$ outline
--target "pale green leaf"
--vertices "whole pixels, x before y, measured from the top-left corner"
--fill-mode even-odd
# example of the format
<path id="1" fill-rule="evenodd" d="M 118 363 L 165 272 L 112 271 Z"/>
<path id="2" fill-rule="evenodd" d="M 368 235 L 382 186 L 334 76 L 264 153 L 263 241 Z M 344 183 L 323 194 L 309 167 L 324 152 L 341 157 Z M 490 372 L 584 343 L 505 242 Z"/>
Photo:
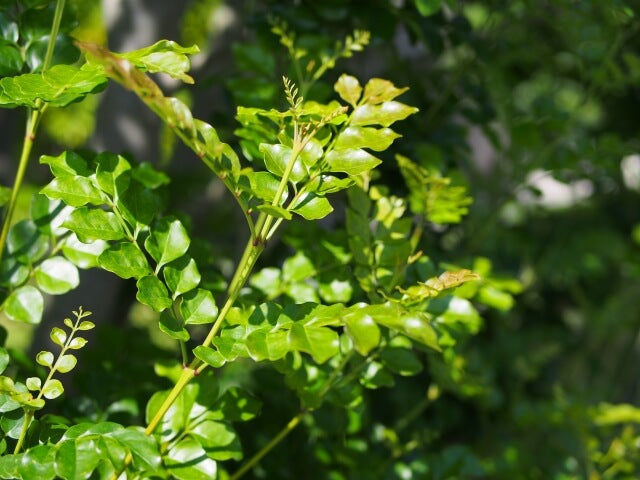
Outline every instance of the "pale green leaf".
<path id="1" fill-rule="evenodd" d="M 378 105 L 364 104 L 355 108 L 351 118 L 351 124 L 355 126 L 374 125 L 380 125 L 384 127 L 388 127 L 395 122 L 406 118 L 410 115 L 417 113 L 418 109 L 396 101 L 388 101 Z"/>
<path id="2" fill-rule="evenodd" d="M 87 204 L 100 205 L 104 203 L 101 193 L 96 187 L 91 179 L 86 177 L 81 176 L 63 175 L 55 178 L 45 187 L 41 191 L 41 193 L 52 199 L 57 199 L 62 200 L 70 206 L 79 207 Z"/>
<path id="3" fill-rule="evenodd" d="M 285 145 L 279 144 L 270 144 L 262 143 L 259 147 L 260 152 L 264 154 L 265 166 L 270 172 L 279 177 L 283 177 L 288 164 L 290 163 L 293 152 L 291 148 Z M 296 183 L 304 179 L 308 174 L 307 168 L 298 154 L 290 174 L 289 181 Z"/>
<path id="4" fill-rule="evenodd" d="M 379 128 L 350 126 L 343 130 L 337 137 L 334 147 L 336 150 L 349 149 L 355 149 L 366 148 L 375 151 L 383 151 L 389 148 L 393 141 L 401 136 L 389 128 Z"/>
<path id="5" fill-rule="evenodd" d="M 47 259 L 40 264 L 35 270 L 35 278 L 38 285 L 41 290 L 47 293 L 57 295 L 63 294 L 77 287 L 80 282 L 79 273 L 77 267 L 68 260 L 60 256 L 56 256 Z"/>
<path id="6" fill-rule="evenodd" d="M 190 243 L 190 239 L 185 228 L 178 219 L 165 218 L 158 221 L 144 244 L 147 251 L 158 264 L 158 268 L 180 257 L 186 253 Z"/>
<path id="7" fill-rule="evenodd" d="M 345 74 L 342 74 L 334 86 L 335 90 L 343 100 L 355 107 L 359 100 L 362 92 L 362 88 L 356 77 Z"/>
<path id="8" fill-rule="evenodd" d="M 29 285 L 26 285 L 15 290 L 9 295 L 2 305 L 4 312 L 11 320 L 34 324 L 40 323 L 42 316 L 44 305 L 44 301 L 42 295 L 38 289 Z"/>
<path id="9" fill-rule="evenodd" d="M 62 384 L 59 380 L 55 379 L 51 379 L 47 382 L 46 382 L 42 388 L 42 392 L 44 397 L 49 400 L 54 399 L 60 396 L 64 392 L 64 388 Z"/>
<path id="10" fill-rule="evenodd" d="M 212 323 L 216 318 L 218 314 L 218 310 L 211 292 L 203 289 L 196 289 L 185 293 L 182 297 L 182 301 L 180 305 L 180 312 L 186 324 L 205 324 Z"/>
<path id="11" fill-rule="evenodd" d="M 328 153 L 326 157 L 326 161 L 329 167 L 329 171 L 334 172 L 343 172 L 352 175 L 357 175 L 371 170 L 381 163 L 381 161 L 364 150 L 360 149 L 346 149 L 342 150 L 334 150 Z"/>
<path id="12" fill-rule="evenodd" d="M 97 240 L 86 243 L 81 242 L 75 233 L 73 233 L 66 237 L 62 245 L 62 251 L 66 258 L 78 267 L 84 269 L 92 268 L 98 266 L 98 257 L 110 246 L 105 240 Z"/>
<path id="13" fill-rule="evenodd" d="M 313 193 L 308 193 L 300 198 L 294 207 L 292 211 L 306 219 L 309 220 L 321 219 L 333 211 L 333 209 L 328 200 L 324 197 L 318 196 Z"/>

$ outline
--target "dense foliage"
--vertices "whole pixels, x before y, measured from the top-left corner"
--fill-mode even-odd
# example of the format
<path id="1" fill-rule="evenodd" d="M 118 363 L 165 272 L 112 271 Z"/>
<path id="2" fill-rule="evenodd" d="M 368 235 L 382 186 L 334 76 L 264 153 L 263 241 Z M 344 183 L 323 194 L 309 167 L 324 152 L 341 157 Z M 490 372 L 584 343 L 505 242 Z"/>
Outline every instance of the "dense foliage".
<path id="1" fill-rule="evenodd" d="M 640 474 L 637 360 L 640 218 L 635 207 L 640 189 L 640 147 L 634 126 L 640 70 L 640 23 L 633 2 L 405 0 L 303 2 L 192 0 L 181 7 L 181 32 L 175 37 L 118 53 L 106 47 L 99 2 L 28 0 L 0 0 L 0 105 L 13 126 L 26 116 L 26 131 L 6 140 L 14 168 L 0 192 L 4 212 L 0 245 L 0 307 L 9 336 L 0 352 L 0 478 L 170 478 L 467 479 L 632 479 Z M 141 147 L 98 135 L 112 94 L 144 107 L 144 112 L 117 111 L 105 122 L 143 134 Z M 30 353 L 14 347 L 30 340 L 20 325 L 37 325 Z M 70 318 L 52 318 L 62 300 L 75 302 Z M 158 25 L 167 5 L 152 12 L 136 11 Z M 95 309 L 107 299 L 110 316 Z"/>

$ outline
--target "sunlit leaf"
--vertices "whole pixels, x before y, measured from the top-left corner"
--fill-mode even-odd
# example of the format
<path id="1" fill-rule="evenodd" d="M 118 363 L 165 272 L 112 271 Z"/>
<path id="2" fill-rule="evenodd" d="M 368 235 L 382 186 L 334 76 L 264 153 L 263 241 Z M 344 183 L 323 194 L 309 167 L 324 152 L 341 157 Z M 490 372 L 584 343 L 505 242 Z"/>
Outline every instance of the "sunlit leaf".
<path id="1" fill-rule="evenodd" d="M 142 303 L 149 306 L 155 310 L 160 312 L 171 306 L 172 302 L 168 295 L 165 285 L 154 275 L 148 275 L 139 279 L 136 284 L 138 291 L 135 297 Z"/>
<path id="2" fill-rule="evenodd" d="M 77 267 L 68 260 L 60 256 L 54 256 L 43 261 L 35 270 L 35 278 L 38 285 L 41 290 L 47 293 L 56 295 L 63 294 L 77 287 L 80 282 L 79 273 Z"/>
<path id="3" fill-rule="evenodd" d="M 4 312 L 10 319 L 27 323 L 36 324 L 41 322 L 44 305 L 44 301 L 42 295 L 39 290 L 31 286 L 27 285 L 14 290 L 9 296 L 2 305 Z"/>
<path id="4" fill-rule="evenodd" d="M 135 244 L 128 242 L 121 242 L 112 245 L 101 254 L 98 258 L 98 264 L 103 268 L 114 273 L 122 278 L 134 278 L 138 279 L 152 273 L 146 257 Z"/>
<path id="5" fill-rule="evenodd" d="M 145 248 L 160 267 L 180 257 L 186 253 L 190 243 L 190 239 L 185 228 L 178 219 L 172 219 L 166 218 L 157 222 L 150 235 L 145 241 Z"/>

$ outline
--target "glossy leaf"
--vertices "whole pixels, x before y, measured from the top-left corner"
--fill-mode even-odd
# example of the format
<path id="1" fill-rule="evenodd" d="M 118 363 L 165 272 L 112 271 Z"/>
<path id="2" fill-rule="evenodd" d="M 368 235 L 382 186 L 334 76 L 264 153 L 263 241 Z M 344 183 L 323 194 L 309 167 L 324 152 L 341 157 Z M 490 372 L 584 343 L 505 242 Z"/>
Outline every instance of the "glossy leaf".
<path id="1" fill-rule="evenodd" d="M 183 256 L 171 262 L 165 266 L 163 273 L 166 283 L 171 292 L 173 292 L 172 298 L 175 300 L 178 296 L 183 294 L 196 288 L 200 282 L 201 276 L 194 259 L 184 254 Z"/>
<path id="2" fill-rule="evenodd" d="M 161 40 L 153 45 L 137 50 L 117 55 L 126 59 L 144 71 L 148 71 L 152 73 L 165 73 L 186 83 L 192 84 L 194 79 L 185 73 L 190 69 L 190 63 L 188 55 L 198 54 L 199 50 L 197 46 L 183 47 L 173 41 L 167 40 Z"/>
<path id="3" fill-rule="evenodd" d="M 157 195 L 149 189 L 144 187 L 136 181 L 132 181 L 126 190 L 118 199 L 117 204 L 117 208 L 128 223 L 132 226 L 137 226 L 137 228 L 148 227 L 158 212 L 160 205 L 160 201 Z"/>
<path id="4" fill-rule="evenodd" d="M 223 356 L 216 350 L 212 348 L 200 345 L 196 347 L 193 351 L 194 355 L 199 359 L 209 365 L 215 368 L 219 368 L 223 366 L 226 362 Z"/>
<path id="5" fill-rule="evenodd" d="M 51 379 L 45 383 L 42 389 L 42 393 L 45 398 L 50 400 L 59 397 L 64 392 L 64 388 L 62 384 L 59 380 L 55 379 Z"/>
<path id="6" fill-rule="evenodd" d="M 357 175 L 371 170 L 381 163 L 381 161 L 364 150 L 360 149 L 345 149 L 343 150 L 333 150 L 326 155 L 326 161 L 329 167 L 329 171 L 334 172 L 342 172 L 351 175 Z"/>
<path id="7" fill-rule="evenodd" d="M 1 347 L 0 348 L 0 374 L 4 372 L 8 365 L 10 360 L 10 356 L 8 352 L 5 348 Z"/>
<path id="8" fill-rule="evenodd" d="M 30 220 L 22 220 L 13 225 L 9 230 L 8 234 L 6 247 L 9 253 L 19 261 L 25 264 L 32 264 L 44 256 L 49 247 L 49 242 L 46 236 L 41 233 L 34 222 Z"/>
<path id="9" fill-rule="evenodd" d="M 77 153 L 69 151 L 66 151 L 57 156 L 44 155 L 40 157 L 40 163 L 49 165 L 51 171 L 55 177 L 68 176 L 82 176 L 86 177 L 90 176 L 93 172 L 88 166 L 87 161 Z"/>
<path id="10" fill-rule="evenodd" d="M 104 203 L 101 193 L 90 178 L 77 175 L 65 175 L 54 178 L 46 187 L 41 190 L 41 193 L 52 199 L 57 199 L 62 200 L 70 206 L 79 207 L 87 204 L 100 205 Z"/>
<path id="11" fill-rule="evenodd" d="M 85 331 L 95 328 L 95 324 L 92 322 L 87 320 L 83 320 L 78 327 L 78 330 Z"/>
<path id="12" fill-rule="evenodd" d="M 107 242 L 103 240 L 97 240 L 86 243 L 81 242 L 74 233 L 66 237 L 61 248 L 64 256 L 79 268 L 86 269 L 98 266 L 98 258 L 109 246 Z"/>
<path id="13" fill-rule="evenodd" d="M 81 207 L 70 214 L 63 224 L 63 226 L 74 232 L 80 241 L 86 243 L 98 240 L 119 240 L 124 238 L 125 234 L 115 214 L 99 209 L 90 209 L 86 207 Z"/>
<path id="14" fill-rule="evenodd" d="M 36 362 L 41 365 L 47 367 L 52 367 L 55 358 L 52 352 L 46 351 L 40 351 L 36 356 Z"/>
<path id="15" fill-rule="evenodd" d="M 278 178 L 269 172 L 260 171 L 262 172 L 250 172 L 247 174 L 250 185 L 250 193 L 260 199 L 266 201 L 264 202 L 272 203 L 275 198 L 278 188 L 280 182 Z M 281 199 L 281 204 L 286 198 L 285 194 Z"/>
<path id="16" fill-rule="evenodd" d="M 314 220 L 323 218 L 333 211 L 333 208 L 329 202 L 325 197 L 318 196 L 312 192 L 300 198 L 300 202 L 297 202 L 292 211 L 308 220 Z"/>
<path id="17" fill-rule="evenodd" d="M 381 359 L 383 364 L 392 371 L 403 376 L 411 376 L 418 373 L 423 369 L 422 364 L 414 352 L 408 348 L 394 347 L 387 347 L 381 353 Z"/>
<path id="18" fill-rule="evenodd" d="M 35 73 L 11 77 L 6 77 L 0 80 L 0 105 L 4 105 L 9 107 L 24 106 L 32 108 L 36 108 L 36 101 L 40 99 L 52 106 L 62 107 L 83 98 L 88 94 L 97 92 L 103 88 L 106 83 L 106 78 L 101 68 L 93 68 L 85 65 L 81 68 L 70 65 L 56 65 L 41 74 Z"/>
<path id="19" fill-rule="evenodd" d="M 353 310 L 343 317 L 345 324 L 345 331 L 349 337 L 353 342 L 355 350 L 363 356 L 367 354 L 379 345 L 381 336 L 380 329 L 370 315 L 360 310 Z"/>
<path id="20" fill-rule="evenodd" d="M 114 198 L 121 195 L 129 185 L 130 177 L 127 172 L 131 169 L 131 165 L 124 157 L 107 152 L 98 155 L 95 159 L 97 163 L 96 180 L 100 188 Z"/>
<path id="21" fill-rule="evenodd" d="M 182 297 L 182 301 L 180 305 L 180 312 L 186 324 L 204 324 L 213 323 L 218 314 L 218 310 L 211 292 L 203 289 L 196 289 L 185 293 Z"/>
<path id="22" fill-rule="evenodd" d="M 364 104 L 355 108 L 351 118 L 351 124 L 355 126 L 378 125 L 385 127 L 389 126 L 397 121 L 402 120 L 413 114 L 417 113 L 418 109 L 396 101 L 388 101 L 378 105 Z"/>
<path id="23" fill-rule="evenodd" d="M 144 434 L 144 432 L 133 427 L 130 427 L 126 429 L 115 431 L 108 436 L 114 438 L 129 450 L 133 457 L 133 465 L 142 470 L 143 469 L 154 470 L 160 466 L 161 460 L 158 446 L 153 436 Z"/>
<path id="24" fill-rule="evenodd" d="M 165 463 L 171 475 L 180 480 L 209 480 L 217 477 L 217 463 L 208 457 L 206 452 L 198 442 L 191 438 L 187 437 L 182 440 L 167 452 Z"/>
<path id="25" fill-rule="evenodd" d="M 190 336 L 187 330 L 185 329 L 180 320 L 175 317 L 172 312 L 168 311 L 164 311 L 160 316 L 159 323 L 159 327 L 161 331 L 162 331 L 171 337 L 181 341 L 185 341 L 189 340 Z"/>
<path id="26" fill-rule="evenodd" d="M 79 273 L 77 267 L 68 260 L 60 256 L 56 256 L 45 260 L 35 269 L 35 278 L 38 285 L 41 290 L 47 293 L 57 295 L 63 294 L 77 287 L 80 282 Z"/>
<path id="27" fill-rule="evenodd" d="M 85 338 L 81 337 L 74 337 L 69 343 L 68 348 L 71 349 L 79 349 L 83 347 L 87 344 L 87 340 Z"/>
<path id="28" fill-rule="evenodd" d="M 166 173 L 156 170 L 150 162 L 143 162 L 133 168 L 131 172 L 133 178 L 140 182 L 143 186 L 151 189 L 155 189 L 163 185 L 166 185 L 170 183 L 170 179 Z"/>
<path id="29" fill-rule="evenodd" d="M 50 333 L 50 337 L 52 341 L 56 344 L 61 347 L 63 347 L 68 337 L 66 332 L 62 329 L 58 327 L 54 327 L 51 331 Z"/>
<path id="30" fill-rule="evenodd" d="M 139 279 L 136 284 L 138 291 L 135 297 L 142 303 L 149 306 L 155 310 L 160 312 L 171 306 L 172 302 L 168 295 L 166 287 L 158 278 L 153 275 L 149 275 Z"/>
<path id="31" fill-rule="evenodd" d="M 379 129 L 368 127 L 364 127 L 350 126 L 343 130 L 337 137 L 334 147 L 336 150 L 365 148 L 379 152 L 388 149 L 395 139 L 401 136 L 388 128 L 383 128 Z"/>
<path id="32" fill-rule="evenodd" d="M 71 354 L 67 354 L 60 357 L 56 365 L 56 369 L 61 373 L 66 373 L 70 371 L 75 367 L 77 363 L 77 358 Z"/>
<path id="33" fill-rule="evenodd" d="M 334 86 L 335 90 L 343 100 L 355 107 L 358 103 L 362 92 L 362 88 L 357 78 L 346 74 L 342 74 Z"/>
<path id="34" fill-rule="evenodd" d="M 354 180 L 350 178 L 346 178 L 342 179 L 332 175 L 326 174 L 322 174 L 317 176 L 310 182 L 306 186 L 307 190 L 321 196 L 340 191 L 350 187 L 354 184 Z"/>
<path id="35" fill-rule="evenodd" d="M 219 461 L 223 461 L 231 459 L 238 460 L 242 459 L 242 449 L 235 430 L 227 423 L 214 421 L 209 419 L 205 419 L 192 428 L 190 432 L 191 436 L 205 449 L 208 457 Z"/>
<path id="36" fill-rule="evenodd" d="M 41 322 L 44 305 L 44 301 L 42 295 L 39 290 L 31 286 L 27 285 L 14 290 L 9 296 L 2 305 L 3 310 L 8 317 L 13 320 L 27 323 L 36 324 Z"/>
<path id="37" fill-rule="evenodd" d="M 290 212 L 284 208 L 276 206 L 269 204 L 264 204 L 262 205 L 258 205 L 257 208 L 258 210 L 276 218 L 281 218 L 287 220 L 291 220 L 292 216 Z"/>
<path id="38" fill-rule="evenodd" d="M 39 230 L 45 234 L 50 235 L 60 236 L 68 232 L 61 226 L 64 221 L 73 210 L 73 208 L 65 205 L 65 203 L 59 200 L 52 200 L 42 194 L 37 194 L 32 197 L 31 208 L 31 217 Z"/>
<path id="39" fill-rule="evenodd" d="M 21 72 L 24 63 L 20 51 L 11 43 L 0 41 L 0 77 L 12 76 Z"/>
<path id="40" fill-rule="evenodd" d="M 185 254 L 190 244 L 190 240 L 186 230 L 180 221 L 176 219 L 162 219 L 156 223 L 155 227 L 149 236 L 145 241 L 145 248 L 157 263 L 159 268 L 167 263 L 180 257 Z"/>
<path id="41" fill-rule="evenodd" d="M 14 258 L 6 257 L 0 263 L 0 285 L 7 287 L 14 288 L 24 284 L 29 277 L 30 270 L 27 266 L 17 262 Z"/>
<path id="42" fill-rule="evenodd" d="M 114 273 L 122 278 L 134 278 L 138 279 L 152 273 L 146 257 L 137 246 L 130 242 L 120 242 L 110 246 L 98 258 L 98 264 L 104 269 Z"/>
<path id="43" fill-rule="evenodd" d="M 279 144 L 268 144 L 264 143 L 259 146 L 260 152 L 264 154 L 265 166 L 270 172 L 279 177 L 283 176 L 287 167 L 290 162 L 293 152 L 291 148 L 285 145 Z M 307 176 L 308 172 L 306 167 L 299 156 L 295 161 L 293 168 L 289 177 L 289 181 L 296 183 L 302 180 Z"/>
<path id="44" fill-rule="evenodd" d="M 366 83 L 362 97 L 362 103 L 367 103 L 376 105 L 381 103 L 390 101 L 408 90 L 408 87 L 400 88 L 396 87 L 393 83 L 387 80 L 379 78 L 372 78 Z"/>

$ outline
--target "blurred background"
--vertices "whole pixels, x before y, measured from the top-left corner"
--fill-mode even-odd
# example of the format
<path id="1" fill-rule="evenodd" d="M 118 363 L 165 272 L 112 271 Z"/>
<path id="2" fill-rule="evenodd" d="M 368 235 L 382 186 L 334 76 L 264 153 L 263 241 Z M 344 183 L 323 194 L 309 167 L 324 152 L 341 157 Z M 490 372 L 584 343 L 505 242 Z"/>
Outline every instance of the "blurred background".
<path id="1" fill-rule="evenodd" d="M 399 152 L 467 187 L 474 201 L 460 225 L 428 227 L 421 248 L 435 261 L 482 269 L 505 288 L 487 291 L 480 330 L 458 346 L 459 372 L 424 395 L 435 368 L 376 392 L 365 429 L 348 419 L 318 416 L 325 426 L 312 446 L 303 440 L 315 431 L 312 423 L 264 461 L 271 478 L 375 478 L 640 479 L 640 347 L 640 8 L 632 0 L 405 0 L 245 1 L 69 0 L 66 14 L 72 37 L 104 44 L 117 52 L 141 48 L 165 37 L 202 50 L 192 60 L 195 85 L 185 86 L 165 77 L 156 78 L 165 91 L 193 106 L 194 114 L 216 127 L 222 139 L 242 151 L 234 135 L 236 106 L 282 107 L 281 75 L 294 77 L 285 49 L 271 32 L 273 18 L 284 20 L 309 52 L 323 52 L 357 28 L 372 32 L 370 45 L 365 51 L 342 61 L 309 91 L 308 98 L 323 101 L 332 97 L 331 84 L 344 72 L 365 80 L 377 76 L 410 88 L 401 101 L 420 108 L 420 113 L 397 125 L 402 137 L 381 167 L 378 181 L 401 193 L 405 187 L 392 155 Z M 171 173 L 170 208 L 190 213 L 196 234 L 213 242 L 214 262 L 221 275 L 228 274 L 247 235 L 224 191 L 194 155 L 186 150 L 134 96 L 112 83 L 105 92 L 64 109 L 51 109 L 44 118 L 18 215 L 27 216 L 30 195 L 49 180 L 48 169 L 37 166 L 36 156 L 71 149 L 111 150 L 148 162 Z M 129 352 L 128 365 L 134 357 L 123 329 L 153 328 L 135 308 L 135 286 L 104 272 L 84 271 L 80 289 L 48 304 L 44 322 L 36 330 L 4 321 L 12 347 L 38 350 L 51 325 L 80 303 L 93 310 L 99 323 L 112 325 L 104 351 Z M 23 122 L 15 110 L 0 110 L 0 180 L 10 186 L 18 159 Z M 405 445 L 408 437 L 419 443 L 374 474 L 363 466 L 373 451 Z M 258 421 L 281 426 L 279 392 L 275 386 L 269 416 Z M 381 426 L 397 412 L 409 410 L 420 402 L 410 424 Z M 285 247 L 270 250 L 263 264 L 277 264 L 292 251 Z M 98 387 L 95 381 L 78 379 L 78 391 Z M 131 385 L 132 396 L 144 396 L 146 386 Z M 250 450 L 265 440 L 258 435 L 245 446 Z M 337 208 L 332 228 L 344 228 Z M 160 340 L 145 349 L 170 348 Z M 325 436 L 334 421 L 336 437 Z M 113 358 L 112 371 L 121 359 Z"/>

